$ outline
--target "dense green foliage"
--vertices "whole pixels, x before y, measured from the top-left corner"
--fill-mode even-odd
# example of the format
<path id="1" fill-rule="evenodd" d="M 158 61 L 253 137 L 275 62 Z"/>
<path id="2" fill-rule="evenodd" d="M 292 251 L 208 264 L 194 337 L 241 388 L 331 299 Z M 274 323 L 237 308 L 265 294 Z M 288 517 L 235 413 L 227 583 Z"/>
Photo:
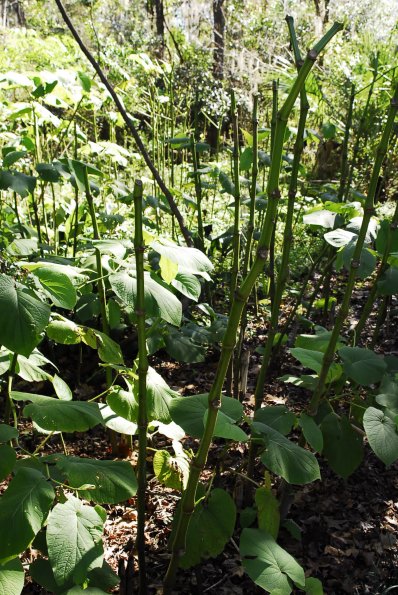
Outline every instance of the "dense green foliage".
<path id="1" fill-rule="evenodd" d="M 398 359 L 379 343 L 386 317 L 394 317 L 398 287 L 397 127 L 398 92 L 396 71 L 397 17 L 389 3 L 377 3 L 386 25 L 381 34 L 366 2 L 287 2 L 285 8 L 295 16 L 285 26 L 280 2 L 224 2 L 223 75 L 213 64 L 221 55 L 210 51 L 209 16 L 196 4 L 200 32 L 192 33 L 190 3 L 165 2 L 164 31 L 153 31 L 153 20 L 141 3 L 95 0 L 67 2 L 67 11 L 92 55 L 93 70 L 75 43 L 55 3 L 40 0 L 24 3 L 24 27 L 0 29 L 8 51 L 0 53 L 0 246 L 0 374 L 3 398 L 0 431 L 0 478 L 6 485 L 0 499 L 0 595 L 20 595 L 25 575 L 19 559 L 31 545 L 40 555 L 29 566 L 29 576 L 46 590 L 54 593 L 107 592 L 120 582 L 104 559 L 103 536 L 107 506 L 135 498 L 138 516 L 137 541 L 140 595 L 148 592 L 145 570 L 145 507 L 148 472 L 165 486 L 183 494 L 176 510 L 170 542 L 171 558 L 163 589 L 170 594 L 179 567 L 185 570 L 221 553 L 235 534 L 246 574 L 264 591 L 279 595 L 293 592 L 323 593 L 317 577 L 307 578 L 299 563 L 277 543 L 280 526 L 290 520 L 281 503 L 290 486 L 321 481 L 320 459 L 345 479 L 359 467 L 369 447 L 387 467 L 398 459 Z M 201 482 L 211 443 L 240 444 L 246 454 L 240 475 L 247 479 L 246 508 L 242 512 L 223 483 Z M 153 366 L 154 356 L 188 365 L 204 363 L 210 352 L 220 359 L 210 393 L 180 396 Z M 262 359 L 252 412 L 245 401 L 248 358 L 253 347 L 248 327 L 262 317 L 268 322 L 265 344 L 255 346 Z M 272 380 L 300 390 L 307 404 L 301 410 L 264 403 L 265 385 Z M 84 433 L 87 442 L 101 426 L 107 430 L 113 454 L 90 452 L 91 458 L 68 454 L 75 433 Z M 360 286 L 365 297 L 359 317 L 353 308 L 354 291 Z M 129 456 L 134 436 L 138 436 L 138 463 L 135 470 Z M 236 48 L 238 38 L 252 59 L 243 66 Z M 63 369 L 59 353 L 77 363 L 73 372 Z M 282 360 L 285 371 L 292 359 L 300 365 L 276 380 Z M 95 359 L 95 372 L 86 378 L 83 360 Z M 160 449 L 147 446 L 158 433 L 166 437 Z M 36 439 L 33 450 L 26 440 L 26 426 Z M 82 379 L 91 390 L 79 397 Z M 48 443 L 56 445 L 56 454 L 45 454 Z"/>

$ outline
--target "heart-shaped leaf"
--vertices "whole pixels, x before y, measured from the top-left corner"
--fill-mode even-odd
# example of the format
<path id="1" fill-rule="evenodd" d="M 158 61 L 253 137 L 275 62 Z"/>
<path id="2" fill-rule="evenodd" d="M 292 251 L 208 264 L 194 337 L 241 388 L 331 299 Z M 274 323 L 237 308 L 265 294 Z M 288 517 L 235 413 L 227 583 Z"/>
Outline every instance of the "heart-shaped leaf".
<path id="1" fill-rule="evenodd" d="M 52 486 L 40 472 L 34 469 L 26 468 L 21 468 L 12 480 L 0 500 L 0 531 L 1 535 L 0 546 L 0 560 L 16 556 L 21 553 L 27 548 L 46 520 L 49 510 L 55 496 Z"/>
<path id="2" fill-rule="evenodd" d="M 363 424 L 370 446 L 379 459 L 383 461 L 386 466 L 390 465 L 398 459 L 398 436 L 396 424 L 386 415 L 380 410 L 373 407 L 368 407 L 365 412 L 363 419 Z"/>
<path id="3" fill-rule="evenodd" d="M 291 555 L 279 546 L 271 535 L 258 529 L 245 528 L 242 532 L 240 543 L 240 550 L 245 570 L 254 582 L 266 591 L 280 595 L 289 595 L 292 591 L 292 582 L 299 587 L 303 588 L 305 584 L 305 574 L 302 568 Z"/>
<path id="4" fill-rule="evenodd" d="M 21 354 L 28 357 L 38 343 L 41 339 L 41 334 L 49 322 L 50 311 L 50 307 L 36 296 L 32 291 L 5 274 L 0 274 L 0 343 L 13 352 Z"/>

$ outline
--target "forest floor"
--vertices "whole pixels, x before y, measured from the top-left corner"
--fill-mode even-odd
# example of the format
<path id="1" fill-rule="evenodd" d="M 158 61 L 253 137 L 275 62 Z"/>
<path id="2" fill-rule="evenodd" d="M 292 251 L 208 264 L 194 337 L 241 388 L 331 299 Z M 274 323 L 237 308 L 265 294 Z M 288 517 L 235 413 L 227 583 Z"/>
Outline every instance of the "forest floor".
<path id="1" fill-rule="evenodd" d="M 339 478 L 319 456 L 322 480 L 303 486 L 293 486 L 292 500 L 288 518 L 295 522 L 299 530 L 296 536 L 282 528 L 279 538 L 280 544 L 295 557 L 308 574 L 322 580 L 325 595 L 380 595 L 398 593 L 398 467 L 394 464 L 388 469 L 366 448 L 364 461 L 356 472 L 346 480 Z M 206 561 L 195 569 L 180 572 L 175 592 L 183 595 L 263 593 L 243 572 L 238 549 L 240 525 L 238 520 L 236 533 L 220 556 Z M 150 594 L 159 594 L 169 557 L 167 547 L 174 512 L 180 493 L 160 485 L 151 473 L 149 464 L 147 507 L 147 561 Z M 115 571 L 122 570 L 134 543 L 137 522 L 135 498 L 127 502 L 113 506 L 106 505 L 108 519 L 105 528 L 105 558 Z M 217 354 L 213 352 L 202 364 L 177 364 L 160 357 L 153 357 L 151 362 L 172 388 L 184 395 L 203 393 L 209 390 L 216 370 Z M 247 445 L 234 444 L 225 452 L 223 440 L 215 440 L 209 458 L 207 469 L 217 469 L 213 484 L 233 493 L 238 509 L 244 509 L 245 486 L 241 476 Z M 306 406 L 308 392 L 276 379 L 282 374 L 300 371 L 286 351 L 281 359 L 281 364 L 265 387 L 265 404 L 284 404 L 298 414 Z M 68 454 L 101 458 L 112 458 L 108 439 L 104 429 L 96 428 L 88 432 L 67 437 Z M 264 338 L 265 328 L 264 320 L 260 318 L 251 324 L 251 343 L 246 346 L 252 351 L 247 388 L 243 403 L 248 416 L 253 412 L 253 394 L 260 358 L 254 351 Z M 396 353 L 396 324 L 388 324 L 388 334 L 379 339 L 384 351 Z M 87 382 L 88 375 L 74 392 L 79 399 L 90 398 L 99 387 Z M 58 365 L 73 376 L 76 369 L 70 349 Z M 63 451 L 59 440 L 55 437 L 47 443 L 45 454 Z M 26 445 L 30 450 L 41 441 L 26 427 Z M 29 582 L 22 592 L 26 595 L 47 593 Z M 157 434 L 152 447 L 163 448 L 169 440 Z M 96 362 L 88 361 L 84 371 L 96 370 Z M 196 449 L 195 440 L 187 439 L 184 447 Z M 28 553 L 30 562 L 38 553 L 31 549 Z M 206 470 L 202 479 L 209 479 L 210 472 Z M 261 464 L 256 478 L 261 481 Z M 360 308 L 360 294 L 355 307 Z M 134 465 L 136 455 L 134 451 L 131 457 Z"/>

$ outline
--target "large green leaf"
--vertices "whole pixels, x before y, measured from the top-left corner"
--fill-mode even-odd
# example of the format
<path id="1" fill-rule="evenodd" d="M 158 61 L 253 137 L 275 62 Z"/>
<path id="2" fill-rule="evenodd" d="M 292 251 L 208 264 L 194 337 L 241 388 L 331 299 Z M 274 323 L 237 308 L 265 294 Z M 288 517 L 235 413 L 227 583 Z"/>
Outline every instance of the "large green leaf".
<path id="1" fill-rule="evenodd" d="M 87 458 L 58 456 L 57 459 L 57 466 L 66 477 L 69 485 L 74 488 L 78 488 L 85 484 L 95 485 L 95 489 L 85 490 L 80 490 L 79 495 L 83 498 L 93 501 L 100 504 L 114 504 L 129 499 L 135 495 L 137 488 L 137 481 L 131 463 L 123 461 L 101 460 Z"/>
<path id="2" fill-rule="evenodd" d="M 398 268 L 395 266 L 390 266 L 384 273 L 380 279 L 377 284 L 377 291 L 379 295 L 394 295 L 398 293 Z"/>
<path id="3" fill-rule="evenodd" d="M 240 543 L 240 550 L 243 560 L 243 567 L 253 581 L 266 591 L 280 595 L 289 595 L 292 591 L 292 582 L 298 587 L 303 588 L 305 584 L 305 576 L 302 568 L 291 555 L 279 546 L 271 535 L 258 529 L 245 528 L 242 532 Z"/>
<path id="4" fill-rule="evenodd" d="M 7 275 L 0 274 L 0 343 L 10 350 L 28 357 L 41 338 L 41 333 L 48 324 L 50 313 L 50 307 L 42 301 L 30 290 Z"/>
<path id="5" fill-rule="evenodd" d="M 289 350 L 293 356 L 300 361 L 303 366 L 312 370 L 319 374 L 322 368 L 324 353 L 310 349 L 294 348 Z M 326 379 L 326 383 L 330 383 L 340 379 L 342 372 L 342 367 L 336 363 L 332 363 L 328 371 Z"/>
<path id="6" fill-rule="evenodd" d="M 257 410 L 254 415 L 254 421 L 262 423 L 269 426 L 284 435 L 287 435 L 291 430 L 296 418 L 295 414 L 287 409 L 285 405 L 276 405 L 272 406 L 267 406 Z"/>
<path id="7" fill-rule="evenodd" d="M 7 424 L 0 424 L 0 443 L 3 442 L 7 442 L 13 439 L 18 437 L 18 430 L 15 428 Z"/>
<path id="8" fill-rule="evenodd" d="M 371 275 L 375 269 L 376 265 L 376 257 L 374 253 L 367 248 L 362 248 L 359 261 L 359 266 L 355 270 L 356 278 L 365 279 Z M 339 270 L 342 265 L 349 271 L 350 270 L 353 257 L 356 246 L 356 239 L 345 246 L 339 254 L 336 263 L 336 269 Z"/>
<path id="9" fill-rule="evenodd" d="M 132 423 L 137 422 L 138 409 L 138 405 L 133 393 L 124 390 L 117 386 L 114 386 L 110 391 L 106 399 L 109 406 L 117 415 Z"/>
<path id="10" fill-rule="evenodd" d="M 169 410 L 170 404 L 174 398 L 179 396 L 179 394 L 169 388 L 169 387 L 163 378 L 151 367 L 149 367 L 146 379 L 146 388 L 147 410 L 149 421 L 154 420 L 160 421 L 164 423 L 172 422 Z M 135 382 L 135 392 L 138 396 L 138 381 Z"/>
<path id="11" fill-rule="evenodd" d="M 302 429 L 304 437 L 310 446 L 316 451 L 320 453 L 323 449 L 323 438 L 322 431 L 316 423 L 313 417 L 309 416 L 304 412 L 302 412 L 299 419 L 299 424 Z"/>
<path id="12" fill-rule="evenodd" d="M 24 415 L 31 417 L 34 422 L 41 428 L 48 431 L 73 432 L 83 432 L 99 424 L 103 424 L 103 419 L 97 403 L 90 402 L 70 401 L 64 401 L 49 397 L 40 395 L 14 391 L 10 394 L 14 400 L 28 400 L 32 402 L 24 408 Z"/>
<path id="13" fill-rule="evenodd" d="M 313 335 L 303 334 L 298 336 L 295 343 L 295 348 L 302 348 L 307 350 L 311 350 L 324 353 L 328 346 L 332 332 L 324 330 Z M 337 349 L 343 347 L 345 340 L 340 336 L 337 345 Z"/>
<path id="14" fill-rule="evenodd" d="M 191 340 L 191 338 L 183 334 L 179 330 L 169 327 L 169 331 L 164 338 L 166 350 L 171 357 L 177 361 L 189 363 L 197 363 L 205 361 L 206 349 L 203 345 L 200 345 Z"/>
<path id="15" fill-rule="evenodd" d="M 363 441 L 361 437 L 352 427 L 347 417 L 339 418 L 335 413 L 331 413 L 323 419 L 321 426 L 324 440 L 323 454 L 326 458 L 331 468 L 341 477 L 346 478 L 356 470 L 362 461 L 363 457 Z"/>
<path id="16" fill-rule="evenodd" d="M 179 272 L 175 277 L 171 283 L 173 287 L 177 289 L 181 293 L 190 299 L 196 301 L 199 299 L 201 291 L 201 285 L 199 280 L 192 274 Z"/>
<path id="17" fill-rule="evenodd" d="M 117 415 L 109 405 L 103 403 L 98 405 L 103 419 L 103 423 L 105 426 L 118 433 L 132 436 L 137 434 L 137 424 L 133 422 L 129 421 L 123 417 Z"/>
<path id="18" fill-rule="evenodd" d="M 272 493 L 271 489 L 264 486 L 257 488 L 255 494 L 255 501 L 257 509 L 258 527 L 262 530 L 270 534 L 276 540 L 279 531 L 280 519 L 279 502 L 276 496 Z"/>
<path id="19" fill-rule="evenodd" d="M 14 449 L 10 445 L 6 444 L 2 444 L 0 447 L 0 481 L 2 481 L 10 474 L 14 467 L 16 460 L 16 453 Z"/>
<path id="20" fill-rule="evenodd" d="M 334 226 L 336 217 L 336 213 L 333 213 L 325 209 L 321 209 L 317 210 L 313 210 L 312 212 L 307 212 L 303 217 L 303 223 L 309 225 L 314 225 L 322 227 L 326 229 L 332 229 Z"/>
<path id="21" fill-rule="evenodd" d="M 24 586 L 24 570 L 21 561 L 17 558 L 16 558 L 0 565 L 0 595 L 20 595 Z"/>
<path id="22" fill-rule="evenodd" d="M 186 397 L 178 397 L 173 399 L 170 403 L 170 411 L 173 421 L 178 425 L 182 427 L 187 434 L 198 439 L 202 436 L 204 429 L 204 423 L 208 408 L 208 394 L 203 394 Z M 229 397 L 223 397 L 220 411 L 218 413 L 214 436 L 240 441 L 248 440 L 246 435 L 235 423 L 243 416 L 243 408 L 240 402 Z"/>
<path id="23" fill-rule="evenodd" d="M 154 472 L 159 482 L 170 488 L 182 491 L 186 486 L 189 473 L 189 460 L 187 456 L 184 452 L 180 443 L 178 442 L 172 442 L 175 449 L 175 456 L 165 450 L 157 450 L 153 459 L 153 466 Z"/>
<path id="24" fill-rule="evenodd" d="M 21 172 L 8 170 L 0 171 L 0 189 L 7 190 L 5 189 L 10 189 L 19 194 L 22 198 L 26 197 L 34 191 L 36 184 L 36 178 L 32 176 L 27 175 Z"/>
<path id="25" fill-rule="evenodd" d="M 57 504 L 49 515 L 47 527 L 47 538 L 48 554 L 57 584 L 62 585 L 72 580 L 76 584 L 82 584 L 86 578 L 88 571 L 96 567 L 101 567 L 103 562 L 103 549 L 102 538 L 104 519 L 95 508 L 83 504 L 83 502 L 73 496 L 69 496 L 67 502 Z"/>
<path id="26" fill-rule="evenodd" d="M 147 317 L 159 317 L 176 326 L 180 326 L 182 315 L 182 307 L 180 302 L 177 298 L 155 275 L 151 275 L 146 272 L 144 276 L 145 306 L 145 312 Z M 111 275 L 109 278 L 112 288 L 115 293 L 122 301 L 127 306 L 135 308 L 137 291 L 137 285 L 135 276 L 126 272 L 121 272 Z"/>
<path id="27" fill-rule="evenodd" d="M 48 267 L 40 267 L 33 270 L 32 272 L 38 279 L 44 291 L 56 307 L 63 308 L 70 310 L 73 309 L 76 303 L 77 299 L 76 291 L 74 286 L 68 275 L 57 270 L 54 270 Z"/>
<path id="28" fill-rule="evenodd" d="M 151 247 L 162 256 L 166 257 L 171 261 L 178 265 L 178 273 L 194 274 L 203 276 L 204 278 L 209 280 L 209 274 L 213 269 L 213 265 L 205 254 L 201 251 L 195 248 L 190 248 L 176 245 L 170 242 L 162 241 L 162 243 L 158 242 L 152 242 Z"/>
<path id="29" fill-rule="evenodd" d="M 387 368 L 387 365 L 383 358 L 369 349 L 354 347 L 342 347 L 338 353 L 344 363 L 344 371 L 346 375 L 357 383 L 363 386 L 367 386 L 379 382 L 382 378 Z"/>
<path id="30" fill-rule="evenodd" d="M 180 560 L 180 565 L 184 568 L 188 568 L 197 564 L 204 558 L 214 557 L 220 554 L 223 550 L 226 544 L 232 536 L 234 530 L 236 517 L 236 508 L 233 500 L 229 494 L 224 490 L 217 488 L 212 490 L 208 498 L 204 498 L 197 502 L 189 524 L 186 539 L 186 549 L 185 553 Z"/>
<path id="31" fill-rule="evenodd" d="M 324 234 L 324 238 L 326 242 L 334 247 L 339 248 L 345 246 L 357 238 L 357 234 L 351 232 L 340 228 L 331 231 Z"/>
<path id="32" fill-rule="evenodd" d="M 0 500 L 0 560 L 14 557 L 21 553 L 27 548 L 46 520 L 49 510 L 55 496 L 52 486 L 40 472 L 34 469 L 26 468 L 21 468 L 12 480 Z"/>
<path id="33" fill-rule="evenodd" d="M 373 407 L 368 407 L 365 412 L 363 419 L 363 424 L 370 446 L 379 459 L 383 461 L 386 466 L 390 465 L 398 459 L 398 437 L 396 424 L 386 415 L 380 410 Z"/>
<path id="34" fill-rule="evenodd" d="M 288 483 L 297 484 L 305 484 L 320 479 L 320 472 L 318 463 L 314 455 L 310 452 L 302 448 L 288 439 L 279 432 L 268 426 L 262 423 L 254 422 L 252 427 L 255 432 L 260 434 L 264 440 L 266 445 L 266 450 L 261 456 L 261 462 L 274 473 L 283 477 Z"/>
<path id="35" fill-rule="evenodd" d="M 83 332 L 82 327 L 80 327 L 72 321 L 65 319 L 58 319 L 56 320 L 52 320 L 48 325 L 46 331 L 48 338 L 60 344 L 65 344 L 69 345 L 81 343 L 82 337 Z"/>
<path id="36" fill-rule="evenodd" d="M 391 229 L 390 222 L 385 219 L 380 222 L 380 224 L 376 239 L 376 250 L 383 256 L 388 240 L 390 240 L 390 246 L 389 253 L 398 252 L 398 229 Z"/>

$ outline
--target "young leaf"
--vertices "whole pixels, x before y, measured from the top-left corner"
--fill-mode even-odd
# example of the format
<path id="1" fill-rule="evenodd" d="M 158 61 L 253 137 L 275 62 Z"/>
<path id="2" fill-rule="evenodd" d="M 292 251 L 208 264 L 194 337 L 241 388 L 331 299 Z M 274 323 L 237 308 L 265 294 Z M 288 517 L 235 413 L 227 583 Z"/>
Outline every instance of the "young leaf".
<path id="1" fill-rule="evenodd" d="M 53 384 L 57 397 L 62 400 L 67 401 L 71 401 L 73 397 L 71 390 L 65 381 L 56 374 L 55 374 L 53 378 Z"/>
<path id="2" fill-rule="evenodd" d="M 260 487 L 255 491 L 255 500 L 257 508 L 258 525 L 261 530 L 270 534 L 275 540 L 278 536 L 280 520 L 279 503 L 278 499 L 273 494 L 270 488 Z"/>
<path id="3" fill-rule="evenodd" d="M 10 277 L 4 274 L 0 274 L 0 343 L 14 353 L 18 353 L 28 357 L 40 340 L 42 332 L 48 324 L 50 313 L 50 308 L 31 291 L 27 288 Z"/>
<path id="4" fill-rule="evenodd" d="M 46 520 L 49 510 L 55 496 L 52 486 L 40 472 L 34 469 L 26 468 L 21 468 L 12 480 L 0 500 L 0 560 L 16 556 L 21 553 L 27 548 Z"/>
<path id="5" fill-rule="evenodd" d="M 292 585 L 291 581 L 298 587 L 303 588 L 305 584 L 305 578 L 304 571 L 292 556 L 278 545 L 270 534 L 258 529 L 251 529 L 249 528 L 242 531 L 240 543 L 240 550 L 245 570 L 254 582 L 266 591 L 275 592 L 278 590 L 278 594 L 289 595 L 292 590 Z"/>
<path id="6" fill-rule="evenodd" d="M 196 248 L 191 248 L 180 246 L 164 241 L 161 243 L 156 241 L 151 243 L 151 248 L 157 252 L 163 257 L 167 257 L 171 261 L 175 263 L 178 267 L 178 273 L 185 273 L 199 275 L 210 281 L 209 273 L 213 270 L 213 265 L 205 254 Z"/>
<path id="7" fill-rule="evenodd" d="M 189 568 L 199 563 L 204 558 L 217 556 L 222 552 L 226 544 L 232 536 L 236 519 L 236 509 L 234 501 L 228 493 L 224 490 L 217 488 L 212 490 L 208 498 L 201 499 L 196 505 L 189 524 L 186 539 L 186 552 L 181 558 L 180 563 L 182 568 Z"/>
<path id="8" fill-rule="evenodd" d="M 112 410 L 119 416 L 134 424 L 137 421 L 138 405 L 133 393 L 124 390 L 117 386 L 114 386 L 107 395 L 107 403 Z"/>
<path id="9" fill-rule="evenodd" d="M 80 500 L 70 495 L 65 503 L 60 503 L 56 505 L 49 515 L 47 527 L 47 542 L 49 559 L 53 570 L 56 583 L 61 586 L 71 580 L 76 584 L 81 584 L 85 581 L 88 571 L 96 567 L 101 567 L 103 562 L 103 550 L 102 537 L 104 521 L 96 509 L 83 504 Z"/>
<path id="10" fill-rule="evenodd" d="M 396 424 L 386 415 L 380 410 L 373 407 L 368 407 L 365 412 L 363 419 L 363 424 L 370 446 L 378 458 L 382 460 L 385 465 L 388 466 L 398 459 L 398 437 Z"/>
<path id="11" fill-rule="evenodd" d="M 302 429 L 304 437 L 310 446 L 317 452 L 321 453 L 323 449 L 323 436 L 321 430 L 312 417 L 308 415 L 304 412 L 302 412 L 299 419 L 299 424 Z"/>
<path id="12" fill-rule="evenodd" d="M 323 419 L 321 426 L 324 442 L 323 454 L 328 461 L 329 465 L 337 474 L 345 479 L 355 471 L 363 460 L 363 441 L 361 437 L 352 427 L 347 417 L 338 418 L 337 414 L 331 413 Z"/>
<path id="13" fill-rule="evenodd" d="M 272 428 L 264 424 L 255 421 L 252 426 L 254 431 L 259 434 L 264 438 L 266 445 L 266 450 L 261 456 L 261 460 L 266 467 L 276 474 L 282 476 L 289 483 L 301 485 L 320 479 L 320 472 L 318 463 L 314 455 L 310 452 L 300 447 Z"/>
<path id="14" fill-rule="evenodd" d="M 154 472 L 159 482 L 170 488 L 181 491 L 185 489 L 189 473 L 189 460 L 183 451 L 176 453 L 176 456 L 172 456 L 168 451 L 160 450 L 155 453 L 153 460 L 153 466 Z"/>

